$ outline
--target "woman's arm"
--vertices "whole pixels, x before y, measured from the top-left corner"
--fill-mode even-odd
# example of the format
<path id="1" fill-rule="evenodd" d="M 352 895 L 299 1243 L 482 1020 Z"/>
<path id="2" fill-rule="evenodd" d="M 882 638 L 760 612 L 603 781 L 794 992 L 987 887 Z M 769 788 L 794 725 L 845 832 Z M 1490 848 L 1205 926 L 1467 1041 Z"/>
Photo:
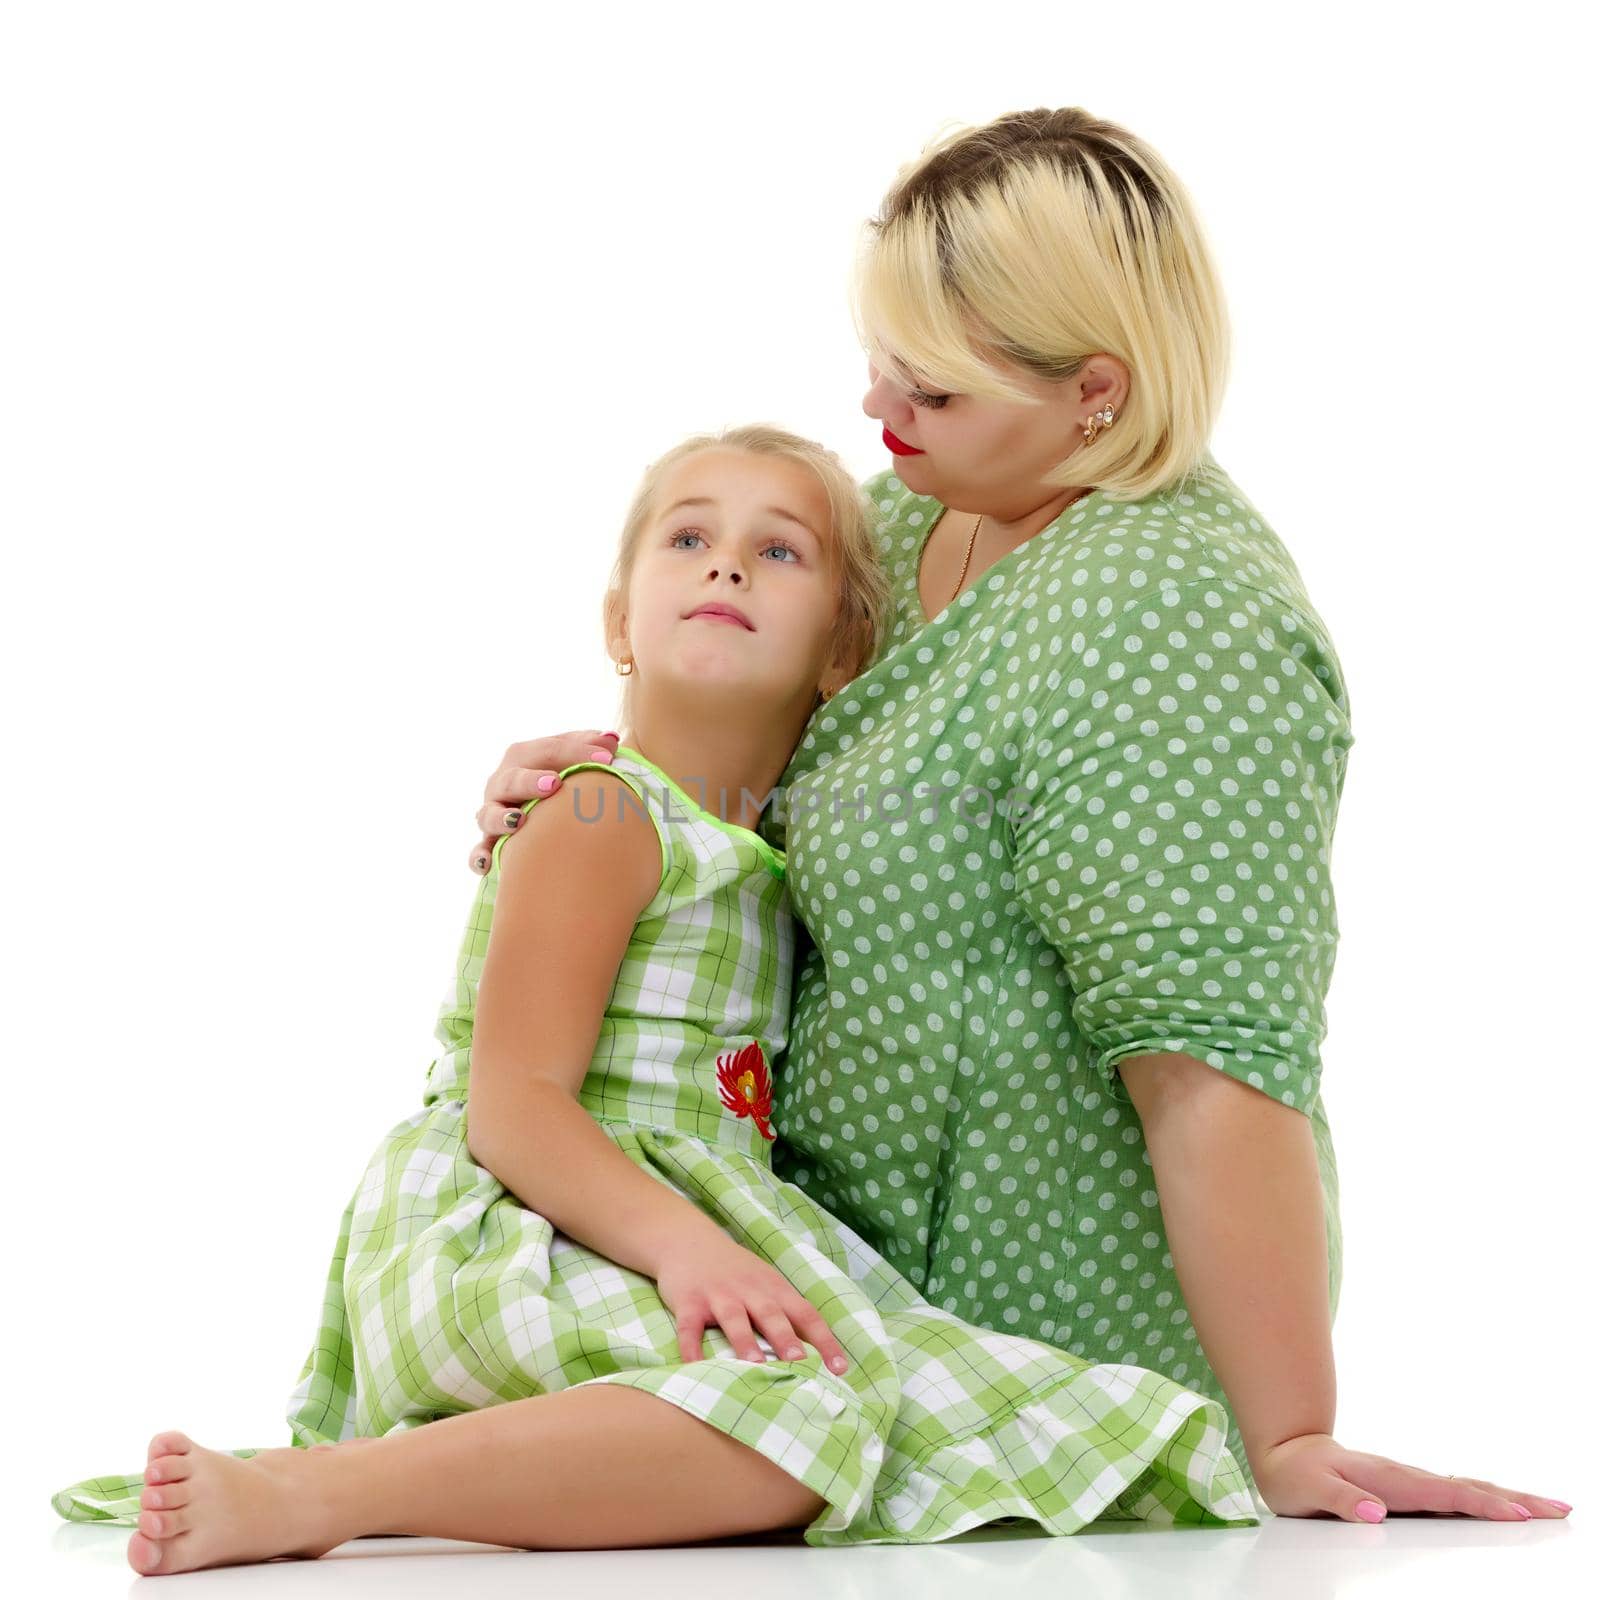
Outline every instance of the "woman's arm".
<path id="1" fill-rule="evenodd" d="M 575 1098 L 593 1058 L 604 1013 L 634 927 L 661 881 L 662 859 L 655 825 L 635 803 L 618 803 L 620 789 L 636 799 L 621 778 L 591 770 L 569 777 L 557 797 L 534 805 L 501 852 L 501 872 L 474 1018 L 467 1114 L 468 1152 L 528 1208 L 547 1218 L 556 1228 L 621 1264 L 655 1278 L 663 1246 L 697 1232 L 722 1233 L 710 1217 L 625 1156 Z"/>
<path id="2" fill-rule="evenodd" d="M 1336 1404 L 1336 1374 L 1331 1332 L 1323 1193 L 1310 1121 L 1299 1112 L 1190 1056 L 1163 1054 L 1125 1058 L 1118 1068 L 1143 1125 L 1174 1268 L 1203 1351 L 1227 1396 L 1253 1469 L 1258 1471 L 1268 1449 L 1293 1436 L 1333 1433 Z"/>
<path id="3" fill-rule="evenodd" d="M 1107 1093 L 1131 1103 L 1141 1119 L 1178 1281 L 1206 1358 L 1217 1372 L 1251 1458 L 1290 1434 L 1331 1430 L 1334 1390 L 1326 1204 L 1310 1115 L 1319 1092 L 1326 998 L 1338 931 L 1329 868 L 1350 728 L 1339 662 L 1303 616 L 1266 592 L 1206 579 L 1136 601 L 1094 634 L 1033 725 L 1014 842 L 1019 894 L 1060 957 L 1074 1021 Z"/>

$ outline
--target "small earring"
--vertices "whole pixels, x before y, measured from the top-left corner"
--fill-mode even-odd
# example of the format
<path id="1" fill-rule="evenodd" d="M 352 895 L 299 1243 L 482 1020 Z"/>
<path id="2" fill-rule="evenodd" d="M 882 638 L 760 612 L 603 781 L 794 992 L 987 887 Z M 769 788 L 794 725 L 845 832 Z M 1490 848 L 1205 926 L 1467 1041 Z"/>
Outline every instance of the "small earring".
<path id="1" fill-rule="evenodd" d="M 624 657 L 624 662 L 615 663 L 615 670 L 618 675 L 626 676 L 632 674 L 634 669 L 634 661 L 632 656 Z"/>
<path id="2" fill-rule="evenodd" d="M 1084 438 L 1086 442 L 1093 442 L 1103 427 L 1109 427 L 1114 419 L 1114 407 L 1108 403 L 1101 412 L 1094 413 L 1084 431 Z"/>

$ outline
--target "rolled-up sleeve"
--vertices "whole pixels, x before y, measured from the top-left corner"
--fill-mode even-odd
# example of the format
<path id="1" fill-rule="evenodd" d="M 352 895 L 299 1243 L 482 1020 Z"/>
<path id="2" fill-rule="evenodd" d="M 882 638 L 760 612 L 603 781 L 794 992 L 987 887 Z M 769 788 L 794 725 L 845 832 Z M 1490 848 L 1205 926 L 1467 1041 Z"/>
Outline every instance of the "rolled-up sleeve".
<path id="1" fill-rule="evenodd" d="M 1011 805 L 1016 886 L 1030 916 L 1062 959 L 1073 1022 L 1110 1094 L 1129 1101 L 1116 1066 L 1127 1056 L 1171 1052 L 1187 1054 L 1306 1112 L 1319 1092 L 1326 998 L 1339 934 L 1329 865 L 1351 731 L 1345 682 L 1330 640 L 1312 610 L 1245 584 L 1206 578 L 1131 600 L 1103 625 L 1089 624 L 1032 718 Z"/>

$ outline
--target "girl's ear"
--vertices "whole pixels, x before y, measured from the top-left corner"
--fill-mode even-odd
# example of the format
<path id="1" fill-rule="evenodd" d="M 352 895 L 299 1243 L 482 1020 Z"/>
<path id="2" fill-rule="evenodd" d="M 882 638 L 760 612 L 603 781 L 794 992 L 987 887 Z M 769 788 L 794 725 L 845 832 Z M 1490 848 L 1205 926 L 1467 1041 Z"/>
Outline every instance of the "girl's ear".
<path id="1" fill-rule="evenodd" d="M 828 681 L 839 689 L 866 670 L 871 663 L 873 641 L 869 620 L 863 617 L 858 619 L 849 631 L 846 639 L 833 656 L 828 669 Z"/>
<path id="2" fill-rule="evenodd" d="M 841 691 L 858 673 L 860 669 L 853 658 L 860 653 L 851 645 L 835 651 L 824 670 L 818 688 L 819 694 L 826 698 Z"/>
<path id="3" fill-rule="evenodd" d="M 605 637 L 607 653 L 615 661 L 628 654 L 626 632 L 627 617 L 622 608 L 622 600 L 614 589 L 606 594 L 603 608 Z"/>

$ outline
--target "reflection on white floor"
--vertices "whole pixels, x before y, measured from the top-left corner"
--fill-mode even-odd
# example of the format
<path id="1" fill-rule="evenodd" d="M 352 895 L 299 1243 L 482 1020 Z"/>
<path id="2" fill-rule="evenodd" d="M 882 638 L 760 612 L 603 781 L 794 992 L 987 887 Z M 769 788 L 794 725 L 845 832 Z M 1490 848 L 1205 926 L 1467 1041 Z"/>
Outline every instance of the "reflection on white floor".
<path id="1" fill-rule="evenodd" d="M 1133 1523 L 1093 1527 L 1069 1538 L 1052 1538 L 1019 1526 L 982 1529 L 935 1545 L 812 1549 L 796 1534 L 711 1542 L 693 1547 L 615 1551 L 520 1551 L 489 1545 L 391 1537 L 351 1541 L 315 1562 L 279 1562 L 183 1575 L 182 1600 L 237 1600 L 247 1584 L 253 1597 L 280 1594 L 298 1600 L 379 1595 L 385 1600 L 427 1600 L 471 1590 L 476 1600 L 706 1600 L 735 1595 L 761 1600 L 945 1600 L 994 1595 L 1010 1600 L 1282 1600 L 1292 1591 L 1296 1600 L 1447 1594 L 1454 1600 L 1502 1599 L 1508 1592 L 1543 1600 L 1595 1593 L 1596 1554 L 1575 1495 L 1569 1519 L 1513 1524 L 1454 1518 L 1396 1517 L 1375 1528 L 1328 1520 L 1267 1517 L 1259 1528 L 1155 1530 Z M 129 1529 L 58 1523 L 31 1552 L 12 1551 L 9 1570 L 24 1577 L 21 1592 L 59 1599 L 152 1592 L 125 1561 Z"/>

